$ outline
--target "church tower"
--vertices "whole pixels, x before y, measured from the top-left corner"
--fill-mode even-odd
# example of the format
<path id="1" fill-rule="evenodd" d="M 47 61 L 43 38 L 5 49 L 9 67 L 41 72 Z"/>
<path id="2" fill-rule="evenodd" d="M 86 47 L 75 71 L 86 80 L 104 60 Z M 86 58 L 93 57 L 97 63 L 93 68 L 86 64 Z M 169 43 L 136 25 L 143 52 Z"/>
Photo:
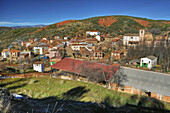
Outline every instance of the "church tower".
<path id="1" fill-rule="evenodd" d="M 139 37 L 141 41 L 144 39 L 145 35 L 145 29 L 140 29 L 139 32 Z"/>

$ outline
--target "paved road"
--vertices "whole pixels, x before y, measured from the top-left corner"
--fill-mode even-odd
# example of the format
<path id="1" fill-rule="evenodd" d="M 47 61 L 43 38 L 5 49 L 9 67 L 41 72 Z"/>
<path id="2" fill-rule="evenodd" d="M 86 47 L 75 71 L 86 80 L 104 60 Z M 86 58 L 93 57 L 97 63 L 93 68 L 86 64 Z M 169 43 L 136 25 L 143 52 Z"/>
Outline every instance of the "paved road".
<path id="1" fill-rule="evenodd" d="M 169 74 L 165 74 L 161 73 L 148 71 L 136 69 L 125 67 L 123 67 L 124 71 L 124 72 L 127 76 L 128 81 L 124 83 L 124 85 L 129 86 L 140 89 L 156 93 L 163 95 L 165 95 L 170 96 L 170 76 Z"/>

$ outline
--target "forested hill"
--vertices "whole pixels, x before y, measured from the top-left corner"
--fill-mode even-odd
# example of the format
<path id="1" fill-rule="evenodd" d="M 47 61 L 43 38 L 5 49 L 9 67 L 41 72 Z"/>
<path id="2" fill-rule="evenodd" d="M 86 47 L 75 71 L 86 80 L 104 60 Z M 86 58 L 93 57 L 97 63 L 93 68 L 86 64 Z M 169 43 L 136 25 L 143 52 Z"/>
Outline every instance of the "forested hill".
<path id="1" fill-rule="evenodd" d="M 30 38 L 45 37 L 51 37 L 56 36 L 56 35 L 61 37 L 68 36 L 72 38 L 76 36 L 81 38 L 85 33 L 85 31 L 90 30 L 99 30 L 101 33 L 113 35 L 113 36 L 122 35 L 126 33 L 138 33 L 138 29 L 145 28 L 149 30 L 153 28 L 158 28 L 162 31 L 166 31 L 170 30 L 170 21 L 162 20 L 154 20 L 143 18 L 127 16 L 102 16 L 100 17 L 96 17 L 80 20 L 68 20 L 61 22 L 49 25 L 44 27 L 38 28 L 26 28 L 14 29 L 3 31 L 2 32 L 0 28 L 0 40 L 1 44 L 2 42 L 6 45 L 7 45 L 12 41 L 19 38 L 26 39 Z M 5 47 L 7 46 L 1 47 L 3 46 L 0 47 L 1 49 Z"/>

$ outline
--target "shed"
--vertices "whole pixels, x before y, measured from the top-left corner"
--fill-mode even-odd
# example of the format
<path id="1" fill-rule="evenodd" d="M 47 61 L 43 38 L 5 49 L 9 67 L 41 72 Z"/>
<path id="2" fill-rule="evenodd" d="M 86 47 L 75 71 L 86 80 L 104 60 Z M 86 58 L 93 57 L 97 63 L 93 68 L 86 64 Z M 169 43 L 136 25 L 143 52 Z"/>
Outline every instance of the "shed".
<path id="1" fill-rule="evenodd" d="M 145 67 L 151 69 L 152 67 L 156 67 L 157 63 L 157 57 L 156 57 L 152 55 L 148 56 L 143 58 L 141 58 L 140 62 L 140 66 L 143 67 Z"/>
<path id="2" fill-rule="evenodd" d="M 40 72 L 44 72 L 44 63 L 39 61 L 35 62 L 33 64 L 33 69 L 36 71 Z"/>

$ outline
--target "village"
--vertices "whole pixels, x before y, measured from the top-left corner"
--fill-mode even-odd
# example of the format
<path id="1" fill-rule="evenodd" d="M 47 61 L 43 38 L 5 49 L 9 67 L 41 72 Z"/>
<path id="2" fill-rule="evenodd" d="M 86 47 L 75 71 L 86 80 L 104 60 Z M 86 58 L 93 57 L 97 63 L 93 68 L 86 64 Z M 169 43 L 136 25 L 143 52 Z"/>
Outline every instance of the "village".
<path id="1" fill-rule="evenodd" d="M 125 66 L 135 67 L 136 68 L 152 70 L 157 71 L 161 71 L 155 68 L 164 67 L 157 63 L 158 57 L 151 54 L 147 56 L 144 56 L 138 59 L 134 59 L 128 60 L 127 56 L 128 52 L 128 48 L 138 46 L 144 43 L 150 48 L 154 39 L 154 47 L 159 47 L 163 43 L 167 48 L 169 40 L 168 35 L 163 36 L 159 35 L 154 38 L 152 33 L 146 32 L 145 29 L 140 29 L 138 34 L 126 34 L 122 36 L 115 37 L 102 34 L 98 31 L 86 31 L 86 38 L 78 39 L 77 38 L 71 39 L 68 37 L 63 37 L 56 36 L 48 38 L 40 38 L 30 39 L 27 41 L 22 41 L 20 40 L 12 42 L 9 47 L 1 52 L 1 61 L 5 62 L 6 65 L 17 67 L 18 65 L 20 71 L 32 69 L 39 72 L 44 72 L 44 69 L 49 67 L 64 58 L 70 58 L 84 60 L 111 65 L 115 64 Z"/>
<path id="2" fill-rule="evenodd" d="M 158 63 L 158 58 L 152 54 L 150 54 L 147 56 L 140 57 L 139 59 L 128 59 L 129 48 L 137 49 L 141 46 L 151 47 L 153 43 L 153 47 L 161 47 L 162 43 L 164 48 L 168 47 L 168 43 L 170 39 L 166 34 L 162 36 L 158 35 L 154 36 L 153 34 L 148 32 L 144 29 L 140 29 L 138 34 L 129 34 L 121 35 L 117 37 L 102 34 L 98 31 L 90 30 L 85 32 L 85 38 L 79 39 L 75 38 L 71 39 L 68 37 L 61 37 L 57 36 L 46 38 L 40 38 L 30 39 L 27 41 L 18 40 L 11 43 L 9 47 L 1 52 L 1 62 L 4 65 L 1 65 L 1 69 L 6 71 L 5 75 L 7 76 L 11 74 L 20 74 L 24 75 L 37 72 L 44 73 L 53 77 L 60 77 L 63 79 L 75 80 L 95 83 L 107 88 L 123 92 L 144 95 L 169 102 L 170 102 L 169 93 L 166 91 L 162 91 L 160 96 L 159 90 L 155 90 L 150 86 L 141 85 L 146 82 L 136 79 L 138 78 L 131 79 L 131 76 L 136 77 L 135 73 L 140 76 L 146 76 L 145 72 L 140 73 L 139 70 L 147 71 L 148 76 L 152 75 L 151 71 L 164 73 L 168 73 L 168 70 L 164 71 L 163 66 Z M 128 80 L 124 83 L 118 82 L 114 80 L 125 81 L 125 77 Z M 137 80 L 139 84 L 133 84 L 133 80 Z M 112 74 L 118 73 L 116 79 Z M 128 69 L 134 74 L 129 74 Z M 165 76 L 160 74 L 159 74 L 156 76 Z M 153 82 L 152 79 L 147 83 Z M 113 83 L 108 81 L 114 81 Z M 2 75 L 5 73 L 1 73 Z M 130 70 L 135 69 L 137 70 Z M 142 82 L 142 84 L 139 83 Z"/>

